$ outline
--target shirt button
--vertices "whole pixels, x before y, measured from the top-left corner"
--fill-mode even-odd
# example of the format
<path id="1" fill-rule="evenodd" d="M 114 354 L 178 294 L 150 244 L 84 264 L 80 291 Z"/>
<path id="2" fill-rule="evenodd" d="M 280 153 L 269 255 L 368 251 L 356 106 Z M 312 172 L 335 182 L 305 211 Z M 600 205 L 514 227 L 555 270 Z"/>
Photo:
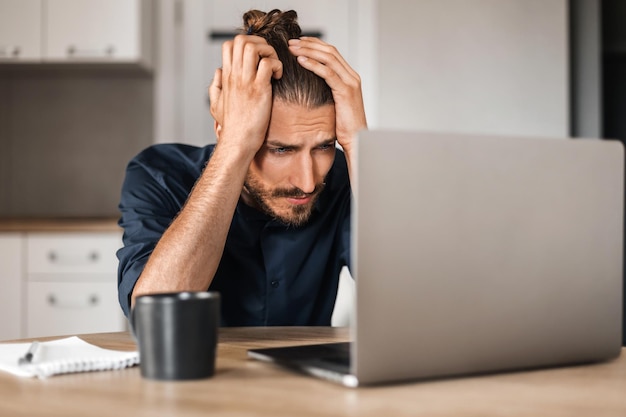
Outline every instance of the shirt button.
<path id="1" fill-rule="evenodd" d="M 280 285 L 279 281 L 275 280 L 271 281 L 270 285 L 274 288 L 276 288 Z"/>

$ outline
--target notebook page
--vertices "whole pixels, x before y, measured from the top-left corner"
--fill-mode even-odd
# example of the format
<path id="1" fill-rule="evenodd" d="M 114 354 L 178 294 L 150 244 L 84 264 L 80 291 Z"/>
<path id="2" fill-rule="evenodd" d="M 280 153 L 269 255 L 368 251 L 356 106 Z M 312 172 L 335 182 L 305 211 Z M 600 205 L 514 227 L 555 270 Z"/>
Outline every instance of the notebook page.
<path id="1" fill-rule="evenodd" d="M 121 369 L 139 364 L 139 355 L 137 351 L 119 351 L 104 349 L 88 343 L 76 336 L 53 341 L 40 343 L 31 363 L 22 366 L 18 365 L 18 361 L 27 351 L 31 343 L 0 343 L 0 370 L 22 377 L 34 377 L 45 378 L 56 374 Z"/>

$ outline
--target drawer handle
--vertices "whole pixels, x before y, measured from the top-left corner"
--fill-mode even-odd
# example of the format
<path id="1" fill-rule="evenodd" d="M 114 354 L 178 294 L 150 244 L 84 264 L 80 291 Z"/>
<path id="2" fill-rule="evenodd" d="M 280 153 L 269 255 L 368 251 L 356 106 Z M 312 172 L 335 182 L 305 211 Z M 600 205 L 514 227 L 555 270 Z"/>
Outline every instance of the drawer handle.
<path id="1" fill-rule="evenodd" d="M 21 51 L 19 46 L 6 46 L 4 47 L 0 47 L 0 58 L 18 58 L 20 54 Z"/>
<path id="2" fill-rule="evenodd" d="M 67 48 L 67 56 L 71 58 L 80 58 L 85 57 L 87 58 L 92 57 L 96 57 L 112 58 L 115 52 L 115 48 L 112 44 L 103 48 L 87 49 L 89 48 L 80 48 L 74 45 L 69 45 Z"/>
<path id="3" fill-rule="evenodd" d="M 98 295 L 94 294 L 89 295 L 87 298 L 80 300 L 65 300 L 65 302 L 61 302 L 54 294 L 49 294 L 47 298 L 48 304 L 53 307 L 59 308 L 78 309 L 94 307 L 99 306 L 100 302 Z"/>
<path id="4" fill-rule="evenodd" d="M 91 264 L 96 263 L 100 260 L 100 256 L 99 252 L 95 251 L 91 251 L 85 256 L 64 256 L 60 256 L 56 251 L 50 251 L 47 256 L 49 261 L 56 264 L 63 265 L 76 265 Z"/>

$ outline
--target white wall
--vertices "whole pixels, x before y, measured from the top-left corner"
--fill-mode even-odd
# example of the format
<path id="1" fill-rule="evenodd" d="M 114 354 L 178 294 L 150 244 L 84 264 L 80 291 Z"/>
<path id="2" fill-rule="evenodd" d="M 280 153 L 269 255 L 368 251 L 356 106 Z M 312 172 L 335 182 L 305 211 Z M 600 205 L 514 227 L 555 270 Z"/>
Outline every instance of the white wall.
<path id="1" fill-rule="evenodd" d="M 387 0 L 378 2 L 378 87 L 378 125 L 384 127 L 481 133 L 567 136 L 569 130 L 568 105 L 568 37 L 567 0 Z"/>

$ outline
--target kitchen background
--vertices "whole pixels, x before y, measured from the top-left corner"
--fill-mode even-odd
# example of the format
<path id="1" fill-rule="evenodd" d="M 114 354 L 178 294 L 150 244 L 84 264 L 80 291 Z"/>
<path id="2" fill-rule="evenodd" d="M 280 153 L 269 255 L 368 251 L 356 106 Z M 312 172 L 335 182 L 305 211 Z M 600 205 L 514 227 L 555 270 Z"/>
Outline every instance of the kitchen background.
<path id="1" fill-rule="evenodd" d="M 154 142 L 180 141 L 200 145 L 214 141 L 206 93 L 214 68 L 220 65 L 219 44 L 240 22 L 241 11 L 251 7 L 295 8 L 300 13 L 303 29 L 321 33 L 329 42 L 334 42 L 363 77 L 370 126 L 557 136 L 626 137 L 624 123 L 624 61 L 626 37 L 622 18 L 626 17 L 626 5 L 620 0 L 456 0 L 326 1 L 128 0 L 0 0 L 0 60 L 0 217 L 114 217 L 125 163 L 138 151 Z M 40 39 L 38 56 L 11 55 L 20 31 L 36 31 Z M 115 46 L 119 53 L 106 56 L 106 48 Z M 125 56 L 119 54 L 128 43 L 133 51 Z M 72 57 L 64 49 L 73 47 L 77 50 Z"/>
<path id="2" fill-rule="evenodd" d="M 118 218 L 117 203 L 127 161 L 151 143 L 180 142 L 201 145 L 214 141 L 206 91 L 216 67 L 220 66 L 220 44 L 238 28 L 243 10 L 296 9 L 305 32 L 320 34 L 326 41 L 335 44 L 362 77 L 369 127 L 562 137 L 626 138 L 626 2 L 617 0 L 239 0 L 0 0 L 0 219 L 27 219 L 53 218 L 66 220 L 103 219 L 112 224 Z M 51 282 L 60 285 L 89 275 L 96 282 L 107 282 L 107 307 L 94 314 L 116 316 L 113 325 L 104 318 L 104 328 L 114 330 L 121 326 L 115 297 L 115 259 L 106 255 L 93 262 L 94 253 L 115 251 L 104 247 L 85 252 L 88 268 L 58 265 L 58 241 L 38 234 L 40 229 L 12 226 L 0 231 L 1 312 L 23 311 L 24 321 L 10 328 L 0 324 L 0 339 L 31 335 L 79 332 L 80 327 L 53 327 L 53 308 L 63 302 L 47 289 Z M 31 327 L 27 317 L 44 317 L 44 327 Z M 84 307 L 94 306 L 94 297 L 86 288 Z M 63 226 L 54 226 L 58 239 L 69 235 Z M 66 247 L 72 254 L 85 245 L 79 241 Z M 349 302 L 337 306 L 347 315 Z M 72 322 L 63 312 L 57 321 Z M 72 309 L 83 306 L 70 299 Z"/>

